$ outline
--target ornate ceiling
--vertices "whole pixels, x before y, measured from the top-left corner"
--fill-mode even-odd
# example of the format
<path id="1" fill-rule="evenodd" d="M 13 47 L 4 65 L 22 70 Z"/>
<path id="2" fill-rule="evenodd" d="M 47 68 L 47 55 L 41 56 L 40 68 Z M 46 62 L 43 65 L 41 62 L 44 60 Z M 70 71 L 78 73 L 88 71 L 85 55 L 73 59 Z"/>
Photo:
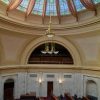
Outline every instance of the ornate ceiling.
<path id="1" fill-rule="evenodd" d="M 95 11 L 95 15 L 97 13 L 96 8 L 95 4 L 96 5 L 98 3 L 100 3 L 100 0 L 0 0 L 2 1 L 7 4 L 8 4 L 7 11 L 8 12 L 15 9 L 18 9 L 25 12 L 26 13 L 25 15 L 26 19 L 32 12 L 32 14 L 36 14 L 42 16 L 43 21 L 45 17 L 45 16 L 49 16 L 50 15 L 54 16 L 58 16 L 59 22 L 60 24 L 61 20 L 60 22 L 61 19 L 61 16 L 66 16 L 64 15 L 72 14 L 75 18 L 76 16 L 76 20 L 78 20 L 78 16 L 77 13 L 82 10 L 87 9 L 93 11 Z"/>

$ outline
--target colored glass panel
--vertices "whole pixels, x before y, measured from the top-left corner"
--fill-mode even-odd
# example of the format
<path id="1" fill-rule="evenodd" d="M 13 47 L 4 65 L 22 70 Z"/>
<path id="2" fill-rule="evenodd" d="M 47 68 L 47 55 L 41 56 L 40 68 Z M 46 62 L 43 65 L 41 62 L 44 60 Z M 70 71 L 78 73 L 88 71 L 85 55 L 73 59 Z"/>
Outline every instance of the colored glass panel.
<path id="1" fill-rule="evenodd" d="M 56 0 L 47 0 L 46 13 L 46 14 L 48 17 L 51 13 L 52 16 L 57 16 L 57 15 Z M 43 8 L 44 0 L 36 0 L 35 5 L 32 11 L 33 15 L 34 14 L 42 15 L 43 11 Z M 61 15 L 65 15 L 70 14 L 69 8 L 68 7 L 67 0 L 59 0 L 60 14 Z M 77 11 L 81 11 L 81 10 L 85 9 L 85 8 L 80 1 L 81 0 L 73 0 Z M 26 11 L 29 1 L 30 0 L 23 0 L 19 7 L 17 9 L 21 10 L 22 11 Z M 9 4 L 9 1 L 11 0 L 0 0 L 3 2 L 7 4 Z M 100 0 L 92 0 L 95 4 L 100 3 Z"/>
<path id="2" fill-rule="evenodd" d="M 9 2 L 9 0 L 0 0 L 6 3 L 7 5 Z"/>
<path id="3" fill-rule="evenodd" d="M 18 8 L 18 9 L 22 11 L 26 11 L 27 5 L 28 7 L 29 0 L 23 0 Z"/>
<path id="4" fill-rule="evenodd" d="M 59 0 L 60 7 L 60 11 L 61 15 L 66 15 L 70 13 L 69 10 L 68 5 L 66 0 Z"/>
<path id="5" fill-rule="evenodd" d="M 42 15 L 43 9 L 44 0 L 36 0 L 34 8 L 32 12 L 32 13 L 40 15 Z"/>
<path id="6" fill-rule="evenodd" d="M 100 3 L 100 0 L 93 0 L 93 1 L 95 4 Z"/>
<path id="7" fill-rule="evenodd" d="M 46 15 L 56 16 L 57 15 L 56 4 L 56 0 L 47 0 L 47 6 L 46 11 Z"/>
<path id="8" fill-rule="evenodd" d="M 81 0 L 73 0 L 76 8 L 78 12 L 79 11 L 83 9 L 85 9 L 85 8 L 80 1 Z"/>

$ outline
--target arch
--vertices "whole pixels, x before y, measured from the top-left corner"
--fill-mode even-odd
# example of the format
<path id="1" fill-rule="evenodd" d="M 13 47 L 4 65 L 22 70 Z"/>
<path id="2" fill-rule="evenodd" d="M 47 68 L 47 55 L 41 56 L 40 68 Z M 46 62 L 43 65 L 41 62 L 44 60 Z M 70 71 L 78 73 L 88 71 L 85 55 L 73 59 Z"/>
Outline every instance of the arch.
<path id="1" fill-rule="evenodd" d="M 10 78 L 4 81 L 6 82 L 3 83 L 14 82 L 14 79 Z"/>
<path id="2" fill-rule="evenodd" d="M 4 100 L 9 100 L 7 99 L 12 100 L 14 99 L 14 80 L 12 79 L 7 79 L 6 81 L 5 79 L 4 86 Z"/>
<path id="3" fill-rule="evenodd" d="M 86 83 L 86 94 L 90 100 L 93 100 L 91 99 L 96 100 L 97 100 L 98 94 L 98 90 L 97 83 L 93 80 L 88 80 Z"/>
<path id="4" fill-rule="evenodd" d="M 81 65 L 81 61 L 80 56 L 78 51 L 73 44 L 66 39 L 63 38 L 58 36 L 54 36 L 53 40 L 52 41 L 54 41 L 54 42 L 59 44 L 66 48 L 70 53 L 73 59 L 74 63 L 74 65 Z M 22 51 L 21 55 L 22 54 L 20 58 L 21 58 L 21 64 L 27 64 L 28 60 L 29 57 L 33 50 L 35 50 L 35 48 L 36 48 L 40 45 L 46 42 L 50 42 L 51 40 L 47 40 L 49 39 L 45 36 L 39 38 L 35 40 L 34 40 L 26 46 L 26 48 Z"/>

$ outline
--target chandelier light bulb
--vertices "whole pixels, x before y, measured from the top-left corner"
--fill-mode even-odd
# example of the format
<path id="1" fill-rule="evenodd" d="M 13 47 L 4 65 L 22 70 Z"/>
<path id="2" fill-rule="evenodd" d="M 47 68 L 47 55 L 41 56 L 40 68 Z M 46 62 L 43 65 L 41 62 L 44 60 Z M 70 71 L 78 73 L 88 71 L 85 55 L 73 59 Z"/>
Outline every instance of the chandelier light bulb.
<path id="1" fill-rule="evenodd" d="M 54 51 L 54 54 L 58 54 L 60 52 L 58 51 Z"/>
<path id="2" fill-rule="evenodd" d="M 48 54 L 52 54 L 53 52 L 52 51 L 48 51 Z"/>
<path id="3" fill-rule="evenodd" d="M 41 51 L 41 53 L 46 54 L 48 52 L 44 51 Z"/>

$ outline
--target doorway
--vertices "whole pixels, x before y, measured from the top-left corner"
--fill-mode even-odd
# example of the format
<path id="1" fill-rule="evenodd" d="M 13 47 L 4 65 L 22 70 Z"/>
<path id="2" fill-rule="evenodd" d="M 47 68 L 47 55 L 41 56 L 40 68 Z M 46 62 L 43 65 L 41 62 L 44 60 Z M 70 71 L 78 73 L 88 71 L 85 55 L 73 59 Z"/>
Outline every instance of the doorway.
<path id="1" fill-rule="evenodd" d="M 96 82 L 93 80 L 88 80 L 86 84 L 86 95 L 88 96 L 89 100 L 98 100 L 98 88 Z"/>
<path id="2" fill-rule="evenodd" d="M 53 81 L 48 81 L 47 84 L 47 95 L 48 97 L 52 95 L 53 93 Z"/>
<path id="3" fill-rule="evenodd" d="M 4 100 L 14 100 L 14 80 L 13 79 L 9 79 L 5 81 L 7 82 L 4 83 Z"/>

